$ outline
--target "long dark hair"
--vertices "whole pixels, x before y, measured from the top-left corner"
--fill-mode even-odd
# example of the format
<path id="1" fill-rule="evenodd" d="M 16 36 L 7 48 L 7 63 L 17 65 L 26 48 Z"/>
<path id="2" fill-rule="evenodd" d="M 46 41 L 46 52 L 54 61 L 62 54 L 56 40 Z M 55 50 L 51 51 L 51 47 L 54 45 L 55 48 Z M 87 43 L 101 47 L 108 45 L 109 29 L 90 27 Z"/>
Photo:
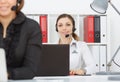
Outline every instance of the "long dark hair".
<path id="1" fill-rule="evenodd" d="M 16 13 L 20 12 L 24 5 L 24 0 L 19 0 L 21 1 L 17 4 L 18 6 L 16 12 Z"/>

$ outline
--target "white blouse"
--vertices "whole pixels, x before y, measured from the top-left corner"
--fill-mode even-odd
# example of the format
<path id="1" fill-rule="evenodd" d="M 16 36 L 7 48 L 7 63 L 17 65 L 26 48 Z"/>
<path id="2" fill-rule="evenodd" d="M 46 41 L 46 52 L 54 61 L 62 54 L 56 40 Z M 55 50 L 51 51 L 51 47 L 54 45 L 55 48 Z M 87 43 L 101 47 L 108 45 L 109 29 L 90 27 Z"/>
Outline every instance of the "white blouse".
<path id="1" fill-rule="evenodd" d="M 86 74 L 91 74 L 95 73 L 95 63 L 94 58 L 89 49 L 86 43 L 81 41 L 77 41 L 73 39 L 70 45 L 70 70 L 83 69 L 87 70 L 86 71 Z"/>

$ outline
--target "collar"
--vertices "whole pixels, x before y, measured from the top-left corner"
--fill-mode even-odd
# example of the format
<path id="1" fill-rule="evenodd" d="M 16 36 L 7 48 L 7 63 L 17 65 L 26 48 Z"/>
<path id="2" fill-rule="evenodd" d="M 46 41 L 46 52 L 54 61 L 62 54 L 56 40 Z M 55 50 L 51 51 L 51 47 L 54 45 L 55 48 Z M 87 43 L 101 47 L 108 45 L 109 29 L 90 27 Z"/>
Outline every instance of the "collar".
<path id="1" fill-rule="evenodd" d="M 19 12 L 16 17 L 13 21 L 14 24 L 18 24 L 22 23 L 25 19 L 26 18 L 24 14 L 21 12 Z"/>
<path id="2" fill-rule="evenodd" d="M 77 42 L 73 37 L 72 40 L 70 44 L 71 46 L 72 44 Z"/>

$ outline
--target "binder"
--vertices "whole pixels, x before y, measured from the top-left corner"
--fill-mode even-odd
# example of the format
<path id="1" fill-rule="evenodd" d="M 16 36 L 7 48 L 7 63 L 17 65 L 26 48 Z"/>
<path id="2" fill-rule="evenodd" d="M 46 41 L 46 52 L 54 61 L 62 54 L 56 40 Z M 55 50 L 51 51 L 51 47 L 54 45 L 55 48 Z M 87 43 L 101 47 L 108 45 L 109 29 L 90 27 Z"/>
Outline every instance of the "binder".
<path id="1" fill-rule="evenodd" d="M 40 18 L 40 26 L 42 33 L 42 43 L 47 43 L 47 15 L 41 15 Z"/>
<path id="2" fill-rule="evenodd" d="M 100 43 L 100 16 L 95 15 L 94 18 L 94 42 L 96 43 Z"/>
<path id="3" fill-rule="evenodd" d="M 100 46 L 89 46 L 90 49 L 93 56 L 95 60 L 96 67 L 95 70 L 96 68 L 95 72 L 99 72 L 100 70 Z"/>
<path id="4" fill-rule="evenodd" d="M 84 19 L 84 41 L 88 43 L 93 43 L 94 41 L 94 16 L 86 16 Z"/>
<path id="5" fill-rule="evenodd" d="M 101 32 L 100 35 L 101 39 L 101 43 L 105 44 L 107 41 L 107 35 L 106 37 L 107 33 L 107 20 L 106 16 L 100 16 L 100 23 L 101 27 L 100 28 Z"/>
<path id="6" fill-rule="evenodd" d="M 106 54 L 107 54 L 106 50 L 106 46 L 100 46 L 100 71 L 105 71 L 106 73 L 107 69 L 107 59 Z"/>

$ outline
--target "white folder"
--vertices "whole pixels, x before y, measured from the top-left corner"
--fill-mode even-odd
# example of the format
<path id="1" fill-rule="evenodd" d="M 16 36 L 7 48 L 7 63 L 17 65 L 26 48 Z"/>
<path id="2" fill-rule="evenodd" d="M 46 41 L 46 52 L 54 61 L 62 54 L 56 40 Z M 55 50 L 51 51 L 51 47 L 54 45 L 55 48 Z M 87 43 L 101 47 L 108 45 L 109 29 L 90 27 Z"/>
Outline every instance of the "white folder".
<path id="1" fill-rule="evenodd" d="M 106 16 L 100 16 L 100 22 L 101 20 L 100 25 L 101 29 L 100 27 L 101 32 L 100 35 L 101 39 L 101 43 L 105 44 L 107 41 L 107 29 L 106 31 L 107 27 L 107 21 L 105 20 L 107 20 Z"/>
<path id="2" fill-rule="evenodd" d="M 89 46 L 92 54 L 95 60 L 96 65 L 96 69 L 95 72 L 99 72 L 100 70 L 100 61 L 99 56 L 100 58 L 100 51 L 99 53 L 100 49 L 99 46 Z"/>
<path id="3" fill-rule="evenodd" d="M 107 54 L 106 50 L 106 46 L 100 46 L 100 71 L 108 71 L 106 70 L 107 68 L 106 64 L 107 66 L 106 62 L 107 63 L 106 59 L 107 61 L 106 57 L 107 59 L 106 54 Z"/>

